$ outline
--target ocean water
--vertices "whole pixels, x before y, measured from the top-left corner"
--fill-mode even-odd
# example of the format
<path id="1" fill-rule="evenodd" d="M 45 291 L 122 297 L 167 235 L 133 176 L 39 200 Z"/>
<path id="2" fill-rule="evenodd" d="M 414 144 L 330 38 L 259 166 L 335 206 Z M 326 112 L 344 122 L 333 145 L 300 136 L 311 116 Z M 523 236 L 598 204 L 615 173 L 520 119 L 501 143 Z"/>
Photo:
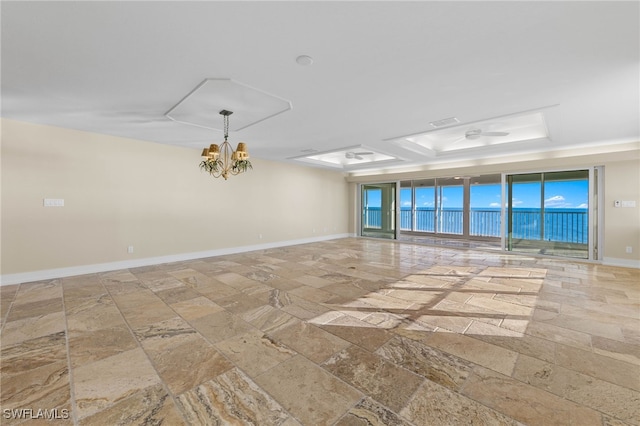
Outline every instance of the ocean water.
<path id="1" fill-rule="evenodd" d="M 540 209 L 530 208 L 513 208 L 513 225 L 512 232 L 513 238 L 533 240 L 579 243 L 584 244 L 588 243 L 588 209 L 570 209 L 548 208 L 544 210 L 543 218 Z M 428 232 L 435 232 L 437 228 L 440 233 L 461 235 L 463 231 L 463 211 L 459 208 L 444 208 L 437 219 L 433 208 L 418 208 L 415 213 L 415 231 Z M 500 209 L 485 208 L 477 209 L 472 208 L 470 212 L 470 235 L 499 237 L 501 232 L 500 215 Z M 381 226 L 381 215 L 380 208 L 368 208 L 363 217 L 364 222 L 368 227 L 377 228 Z M 410 209 L 401 209 L 401 230 L 412 230 L 412 218 Z"/>

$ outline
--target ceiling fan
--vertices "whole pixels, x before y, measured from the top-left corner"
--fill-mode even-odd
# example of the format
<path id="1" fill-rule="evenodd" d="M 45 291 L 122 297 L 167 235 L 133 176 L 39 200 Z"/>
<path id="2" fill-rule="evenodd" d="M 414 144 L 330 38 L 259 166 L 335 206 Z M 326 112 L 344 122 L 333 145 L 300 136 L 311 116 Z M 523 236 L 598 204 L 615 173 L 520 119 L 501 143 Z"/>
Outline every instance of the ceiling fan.
<path id="1" fill-rule="evenodd" d="M 372 155 L 375 153 L 371 152 L 359 152 L 347 151 L 349 152 L 345 152 L 345 158 L 349 159 L 353 159 L 362 160 L 364 159 L 363 155 Z"/>
<path id="2" fill-rule="evenodd" d="M 509 135 L 509 132 L 484 132 L 480 129 L 471 129 L 467 131 L 466 130 L 465 137 L 467 139 L 477 139 L 484 136 L 494 137 L 499 136 L 505 136 Z"/>

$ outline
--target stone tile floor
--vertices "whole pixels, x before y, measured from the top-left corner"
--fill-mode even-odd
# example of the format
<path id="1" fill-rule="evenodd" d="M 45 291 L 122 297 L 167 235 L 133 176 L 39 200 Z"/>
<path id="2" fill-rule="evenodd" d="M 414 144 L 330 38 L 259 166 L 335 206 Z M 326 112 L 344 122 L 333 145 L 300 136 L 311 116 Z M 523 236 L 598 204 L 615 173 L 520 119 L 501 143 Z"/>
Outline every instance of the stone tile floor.
<path id="1" fill-rule="evenodd" d="M 55 424 L 102 425 L 128 424 L 387 425 L 529 424 L 534 425 L 638 425 L 640 421 L 640 271 L 560 260 L 365 239 L 350 238 L 276 249 L 1 287 L 1 424 L 41 423 L 16 417 L 57 417 Z"/>

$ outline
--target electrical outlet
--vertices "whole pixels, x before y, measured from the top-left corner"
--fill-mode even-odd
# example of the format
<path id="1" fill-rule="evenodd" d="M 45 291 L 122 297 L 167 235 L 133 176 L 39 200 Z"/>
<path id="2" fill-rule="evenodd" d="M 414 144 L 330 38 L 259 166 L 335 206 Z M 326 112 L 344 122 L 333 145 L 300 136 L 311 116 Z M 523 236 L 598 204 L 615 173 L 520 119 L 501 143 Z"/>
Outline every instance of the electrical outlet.
<path id="1" fill-rule="evenodd" d="M 633 247 L 631 246 L 627 246 L 626 249 L 625 248 L 627 254 L 629 254 L 633 253 Z"/>
<path id="2" fill-rule="evenodd" d="M 134 246 L 130 245 L 132 246 L 128 246 L 127 252 L 130 254 L 134 252 Z"/>

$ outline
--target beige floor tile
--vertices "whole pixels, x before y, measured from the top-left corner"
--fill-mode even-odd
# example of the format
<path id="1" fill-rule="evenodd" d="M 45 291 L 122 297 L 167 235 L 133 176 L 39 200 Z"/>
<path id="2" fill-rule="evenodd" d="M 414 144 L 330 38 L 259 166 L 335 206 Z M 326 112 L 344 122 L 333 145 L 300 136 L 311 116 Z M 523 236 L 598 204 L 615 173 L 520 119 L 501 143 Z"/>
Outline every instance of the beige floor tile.
<path id="1" fill-rule="evenodd" d="M 340 316 L 330 321 L 319 326 L 320 328 L 349 342 L 359 346 L 371 352 L 375 351 L 378 348 L 393 337 L 393 334 L 384 328 L 380 328 L 372 324 L 361 321 L 351 316 L 342 313 Z"/>
<path id="2" fill-rule="evenodd" d="M 574 371 L 533 358 L 521 355 L 518 360 L 513 374 L 514 378 L 584 406 L 588 406 L 621 420 L 633 423 L 640 421 L 640 392 L 619 386 L 606 381 L 597 379 Z M 635 371 L 636 376 L 640 371 Z M 631 370 L 628 374 L 634 374 Z"/>
<path id="3" fill-rule="evenodd" d="M 191 320 L 190 323 L 199 333 L 211 342 L 215 343 L 247 332 L 253 330 L 252 326 L 240 318 L 226 311 L 221 311 Z"/>
<path id="4" fill-rule="evenodd" d="M 336 297 L 336 295 L 327 291 L 318 288 L 307 286 L 302 286 L 287 292 L 291 295 L 295 295 L 310 302 L 319 303 L 329 302 Z"/>
<path id="5" fill-rule="evenodd" d="M 201 294 L 188 286 L 182 286 L 159 291 L 155 294 L 159 297 L 167 304 L 172 304 L 189 300 L 194 298 L 201 297 Z"/>
<path id="6" fill-rule="evenodd" d="M 600 425 L 603 421 L 600 413 L 594 409 L 585 407 L 543 390 L 482 367 L 475 369 L 463 389 L 462 394 L 527 425 L 554 425 L 558 424 L 577 425 Z"/>
<path id="7" fill-rule="evenodd" d="M 299 321 L 299 322 L 270 334 L 270 337 L 274 340 L 285 345 L 313 361 L 317 363 L 321 363 L 335 353 L 349 346 L 350 343 L 310 323 Z"/>
<path id="8" fill-rule="evenodd" d="M 7 347 L 29 340 L 65 331 L 65 316 L 64 312 L 55 312 L 46 315 L 34 317 L 29 317 L 15 321 L 6 322 L 3 326 L 2 333 L 2 347 Z"/>
<path id="9" fill-rule="evenodd" d="M 187 321 L 192 320 L 215 313 L 222 311 L 224 308 L 204 296 L 200 296 L 173 303 L 170 304 L 171 308 L 178 314 Z"/>
<path id="10" fill-rule="evenodd" d="M 354 345 L 336 354 L 324 363 L 323 368 L 368 395 L 375 400 L 397 412 L 406 404 L 411 396 L 422 382 L 423 378 L 402 368 L 386 360 L 377 354 L 373 354 Z"/>
<path id="11" fill-rule="evenodd" d="M 640 367 L 638 364 L 625 362 L 596 352 L 592 352 L 568 346 L 558 345 L 555 358 L 556 364 L 563 367 L 586 375 L 613 383 L 638 391 L 640 391 Z"/>
<path id="12" fill-rule="evenodd" d="M 361 393 L 305 358 L 298 355 L 284 362 L 255 378 L 255 382 L 271 395 L 289 412 L 305 425 L 311 425 L 332 424 L 341 417 L 362 397 Z"/>
<path id="13" fill-rule="evenodd" d="M 589 334 L 593 336 L 600 336 L 624 342 L 624 337 L 620 325 L 611 323 L 598 321 L 589 316 L 578 317 L 576 316 L 552 313 L 542 310 L 537 310 L 533 318 L 535 321 L 560 327 L 575 331 Z"/>
<path id="14" fill-rule="evenodd" d="M 115 326 L 117 327 L 103 328 L 89 331 L 73 332 L 68 339 L 69 355 L 69 359 L 72 367 L 76 367 L 116 355 L 129 350 L 135 349 L 138 345 L 130 330 L 124 326 Z"/>
<path id="15" fill-rule="evenodd" d="M 131 328 L 135 328 L 148 326 L 157 322 L 167 320 L 173 318 L 176 314 L 173 310 L 163 302 L 156 299 L 148 300 L 148 303 L 142 303 L 135 306 L 119 307 L 126 322 Z"/>
<path id="16" fill-rule="evenodd" d="M 425 342 L 428 345 L 472 363 L 480 365 L 503 374 L 510 375 L 513 370 L 518 356 L 517 352 L 476 339 L 468 336 L 447 332 L 437 332 L 431 334 Z"/>
<path id="17" fill-rule="evenodd" d="M 60 298 L 62 297 L 62 281 L 58 279 L 51 280 L 29 283 L 20 285 L 12 303 L 18 305 L 45 300 Z"/>
<path id="18" fill-rule="evenodd" d="M 242 424 L 265 425 L 294 425 L 299 424 L 280 405 L 253 381 L 237 369 L 233 369 L 198 387 L 178 396 L 177 400 L 185 413 L 188 424 Z"/>
<path id="19" fill-rule="evenodd" d="M 479 297 L 475 296 L 467 301 L 468 304 L 482 308 L 485 308 L 495 312 L 499 312 L 510 317 L 517 317 L 525 319 L 530 318 L 534 311 L 532 307 L 504 301 L 505 300 L 494 299 L 486 297 Z"/>
<path id="20" fill-rule="evenodd" d="M 370 398 L 365 398 L 346 413 L 336 424 L 336 426 L 410 426 L 410 424 L 399 416 Z"/>
<path id="21" fill-rule="evenodd" d="M 226 272 L 228 273 L 218 274 L 214 277 L 221 282 L 238 290 L 242 290 L 248 288 L 254 287 L 256 285 L 256 281 L 250 279 L 236 272 Z"/>
<path id="22" fill-rule="evenodd" d="M 264 305 L 264 302 L 260 300 L 247 295 L 243 293 L 233 295 L 222 298 L 216 299 L 215 303 L 223 308 L 232 313 L 240 315 L 246 312 L 257 308 Z"/>
<path id="23" fill-rule="evenodd" d="M 591 341 L 591 336 L 587 333 L 573 330 L 563 327 L 537 321 L 529 321 L 523 331 L 527 334 L 562 344 L 584 349 L 590 350 L 592 346 Z"/>
<path id="24" fill-rule="evenodd" d="M 604 356 L 631 363 L 638 365 L 640 365 L 640 342 L 636 343 L 628 341 L 624 326 L 621 328 L 625 339 L 624 343 L 619 341 L 600 336 L 592 336 L 592 346 L 594 352 Z M 636 329 L 640 334 L 640 325 Z"/>
<path id="25" fill-rule="evenodd" d="M 39 409 L 70 408 L 70 391 L 65 332 L 61 332 L 45 336 L 30 340 L 8 347 L 3 346 L 1 354 L 0 373 L 0 381 L 2 385 L 0 396 L 0 404 L 3 409 Z M 3 424 L 7 418 L 3 416 Z"/>
<path id="26" fill-rule="evenodd" d="M 295 317 L 281 310 L 268 305 L 263 305 L 255 309 L 247 312 L 242 315 L 242 319 L 264 332 L 268 334 L 277 332 L 278 330 L 289 327 L 291 325 L 298 323 L 299 320 Z"/>
<path id="27" fill-rule="evenodd" d="M 216 348 L 251 377 L 255 377 L 284 361 L 296 355 L 296 352 L 285 345 L 271 338 L 259 331 L 252 331 L 220 342 L 216 343 Z"/>
<path id="28" fill-rule="evenodd" d="M 74 391 L 78 418 L 90 416 L 147 388 L 162 383 L 142 349 L 137 348 L 89 364 L 85 364 L 76 368 L 74 374 Z"/>
<path id="29" fill-rule="evenodd" d="M 465 334 L 476 339 L 522 354 L 525 354 L 543 360 L 550 362 L 554 362 L 556 355 L 556 348 L 557 344 L 551 341 L 529 335 L 519 332 L 496 326 L 482 322 L 474 321 L 467 329 Z"/>
<path id="30" fill-rule="evenodd" d="M 411 339 L 397 336 L 378 349 L 376 353 L 384 359 L 426 378 L 433 382 L 454 390 L 459 390 L 467 379 L 473 368 L 474 364 Z"/>
<path id="31" fill-rule="evenodd" d="M 79 424 L 83 426 L 89 426 L 141 424 L 141 425 L 164 424 L 175 426 L 188 424 L 183 418 L 180 412 L 169 395 L 161 385 L 155 385 L 142 390 L 123 400 L 119 401 L 113 405 L 93 415 L 80 420 Z"/>
<path id="32" fill-rule="evenodd" d="M 78 302 L 69 307 L 65 301 L 67 326 L 71 337 L 79 333 L 115 327 L 126 326 L 124 319 L 122 315 L 113 301 L 108 295 L 104 294 L 97 298 L 83 298 L 76 301 Z"/>
<path id="33" fill-rule="evenodd" d="M 434 424 L 443 425 L 459 425 L 463 424 L 476 425 L 511 425 L 516 426 L 520 423 L 515 420 L 488 407 L 427 379 L 413 396 L 407 405 L 400 411 L 401 415 L 415 424 L 424 425 Z"/>
<path id="34" fill-rule="evenodd" d="M 172 276 L 164 276 L 164 277 L 151 280 L 144 280 L 142 281 L 145 286 L 155 293 L 165 290 L 175 289 L 182 287 L 186 287 L 185 283 Z"/>
<path id="35" fill-rule="evenodd" d="M 459 315 L 459 314 L 441 310 L 429 310 L 425 311 L 420 311 L 410 318 L 423 324 L 428 327 L 435 329 L 440 329 L 448 332 L 459 333 L 464 333 L 473 322 L 474 318 Z"/>
<path id="36" fill-rule="evenodd" d="M 301 297 L 288 293 L 288 301 L 280 309 L 300 319 L 305 320 L 311 319 L 330 311 L 331 309 L 323 305 L 309 301 Z M 280 300 L 283 301 L 282 297 Z"/>
<path id="37" fill-rule="evenodd" d="M 63 311 L 63 302 L 61 297 L 57 297 L 52 299 L 45 299 L 23 303 L 14 302 L 13 307 L 6 317 L 7 322 L 20 320 L 31 317 L 40 317 L 46 315 Z"/>
<path id="38" fill-rule="evenodd" d="M 240 290 L 228 285 L 212 279 L 210 283 L 199 285 L 194 285 L 193 288 L 196 291 L 214 301 L 218 299 L 234 295 L 240 293 Z"/>

